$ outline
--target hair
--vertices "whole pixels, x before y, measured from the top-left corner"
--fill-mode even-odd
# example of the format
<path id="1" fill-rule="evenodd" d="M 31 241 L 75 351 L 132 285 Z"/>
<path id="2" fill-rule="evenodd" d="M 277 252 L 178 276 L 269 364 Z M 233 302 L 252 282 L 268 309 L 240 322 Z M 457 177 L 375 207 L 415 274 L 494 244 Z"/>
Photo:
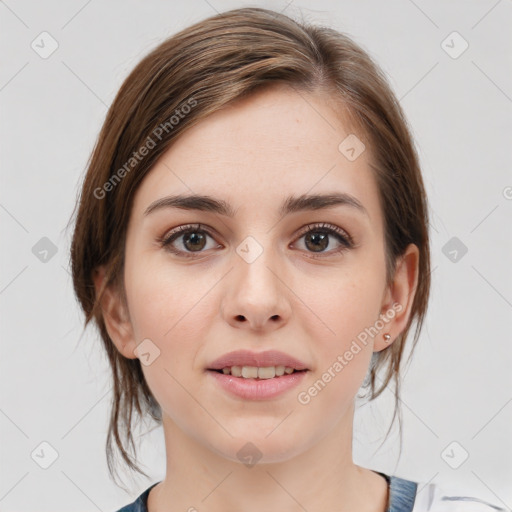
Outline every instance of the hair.
<path id="1" fill-rule="evenodd" d="M 74 291 L 85 314 L 84 330 L 93 318 L 99 331 L 112 372 L 113 396 L 106 446 L 107 460 L 111 477 L 115 468 L 113 442 L 129 468 L 147 476 L 136 464 L 136 450 L 131 429 L 133 412 L 161 423 L 161 410 L 146 382 L 138 358 L 129 359 L 119 353 L 106 330 L 101 308 L 101 299 L 107 285 L 117 287 L 126 306 L 126 297 L 123 276 L 126 232 L 134 195 L 141 182 L 160 157 L 184 131 L 229 104 L 267 86 L 285 84 L 300 92 L 319 94 L 339 107 L 373 156 L 372 167 L 378 188 L 384 221 L 386 280 L 391 283 L 397 261 L 411 242 L 419 248 L 419 277 L 407 326 L 393 343 L 380 352 L 375 352 L 363 388 L 369 387 L 370 401 L 379 396 L 393 378 L 395 385 L 395 408 L 390 428 L 394 422 L 399 404 L 401 363 L 407 336 L 414 321 L 416 325 L 410 356 L 417 342 L 426 312 L 430 288 L 430 266 L 427 201 L 417 155 L 406 118 L 382 71 L 369 55 L 348 36 L 331 28 L 296 21 L 285 15 L 262 8 L 240 8 L 221 13 L 196 23 L 165 40 L 140 61 L 124 81 L 109 110 L 87 165 L 87 169 L 75 207 L 76 219 L 70 253 Z M 92 272 L 100 265 L 106 265 L 106 277 L 100 290 L 96 293 Z M 133 459 L 128 452 L 130 443 L 134 452 Z"/>

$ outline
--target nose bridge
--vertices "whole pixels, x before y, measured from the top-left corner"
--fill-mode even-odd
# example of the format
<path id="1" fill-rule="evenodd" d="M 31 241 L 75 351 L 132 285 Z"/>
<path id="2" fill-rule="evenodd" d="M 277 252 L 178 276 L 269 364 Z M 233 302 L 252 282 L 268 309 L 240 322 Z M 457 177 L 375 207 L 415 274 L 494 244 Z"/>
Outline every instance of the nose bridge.
<path id="1" fill-rule="evenodd" d="M 286 287 L 282 281 L 282 265 L 276 248 L 271 246 L 271 236 L 262 236 L 248 236 L 236 247 L 236 254 L 233 254 L 234 270 L 230 272 L 229 289 L 224 299 L 223 310 L 226 321 L 239 327 L 243 324 L 250 328 L 262 329 L 268 326 L 280 325 L 289 318 L 290 308 L 286 292 Z"/>

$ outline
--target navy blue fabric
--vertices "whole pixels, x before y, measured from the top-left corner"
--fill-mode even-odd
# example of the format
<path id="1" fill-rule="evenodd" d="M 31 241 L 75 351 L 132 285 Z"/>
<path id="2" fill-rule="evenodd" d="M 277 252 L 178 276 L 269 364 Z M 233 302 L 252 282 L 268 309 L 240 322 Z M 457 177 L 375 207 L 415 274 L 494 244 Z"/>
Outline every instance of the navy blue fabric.
<path id="1" fill-rule="evenodd" d="M 156 486 L 160 482 L 156 482 L 147 489 L 132 503 L 125 506 L 116 512 L 147 512 L 147 502 L 149 493 L 152 488 Z"/>
<path id="2" fill-rule="evenodd" d="M 387 480 L 389 488 L 389 505 L 386 512 L 412 512 L 416 495 L 417 487 L 417 483 L 394 476 L 389 476 L 383 473 L 377 472 Z M 123 507 L 115 512 L 147 512 L 147 501 L 150 490 L 160 482 L 156 482 L 143 492 L 134 502 Z"/>

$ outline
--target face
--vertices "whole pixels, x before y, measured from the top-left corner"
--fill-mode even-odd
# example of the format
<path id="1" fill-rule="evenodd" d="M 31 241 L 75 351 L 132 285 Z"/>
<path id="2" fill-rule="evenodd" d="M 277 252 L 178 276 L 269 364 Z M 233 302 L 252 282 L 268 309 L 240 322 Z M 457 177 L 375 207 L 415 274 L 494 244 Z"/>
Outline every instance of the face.
<path id="1" fill-rule="evenodd" d="M 256 445 L 267 462 L 285 460 L 307 450 L 334 429 L 350 425 L 352 401 L 366 375 L 373 350 L 384 349 L 383 334 L 393 330 L 392 304 L 396 302 L 386 287 L 383 221 L 376 182 L 371 170 L 369 147 L 352 162 L 339 149 L 340 144 L 351 132 L 322 96 L 301 95 L 284 86 L 265 90 L 217 112 L 184 133 L 151 170 L 137 190 L 128 226 L 124 275 L 129 319 L 126 339 L 117 346 L 128 357 L 138 357 L 133 352 L 143 340 L 146 363 L 142 367 L 149 386 L 162 409 L 164 425 L 171 423 L 203 446 L 236 461 L 238 451 L 248 440 Z M 227 390 L 209 368 L 214 360 L 239 348 L 255 352 L 278 350 L 303 362 L 307 369 L 292 387 L 273 397 L 244 398 Z M 233 211 L 191 209 L 185 205 L 155 207 L 156 202 L 169 196 L 194 194 L 213 198 Z M 314 209 L 307 203 L 283 210 L 291 198 L 339 193 L 343 201 Z"/>

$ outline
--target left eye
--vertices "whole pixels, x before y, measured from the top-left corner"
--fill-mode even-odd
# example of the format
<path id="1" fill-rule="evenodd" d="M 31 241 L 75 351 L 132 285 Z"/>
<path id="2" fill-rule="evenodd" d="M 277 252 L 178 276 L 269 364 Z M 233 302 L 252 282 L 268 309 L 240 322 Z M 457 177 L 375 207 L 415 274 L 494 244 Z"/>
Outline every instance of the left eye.
<path id="1" fill-rule="evenodd" d="M 340 228 L 326 224 L 321 224 L 319 225 L 307 226 L 305 231 L 299 236 L 299 240 L 305 238 L 304 243 L 307 249 L 313 249 L 307 252 L 320 253 L 337 253 L 353 247 L 353 242 L 349 234 Z M 334 238 L 338 240 L 339 248 L 328 251 L 324 250 L 330 245 L 331 238 Z"/>

